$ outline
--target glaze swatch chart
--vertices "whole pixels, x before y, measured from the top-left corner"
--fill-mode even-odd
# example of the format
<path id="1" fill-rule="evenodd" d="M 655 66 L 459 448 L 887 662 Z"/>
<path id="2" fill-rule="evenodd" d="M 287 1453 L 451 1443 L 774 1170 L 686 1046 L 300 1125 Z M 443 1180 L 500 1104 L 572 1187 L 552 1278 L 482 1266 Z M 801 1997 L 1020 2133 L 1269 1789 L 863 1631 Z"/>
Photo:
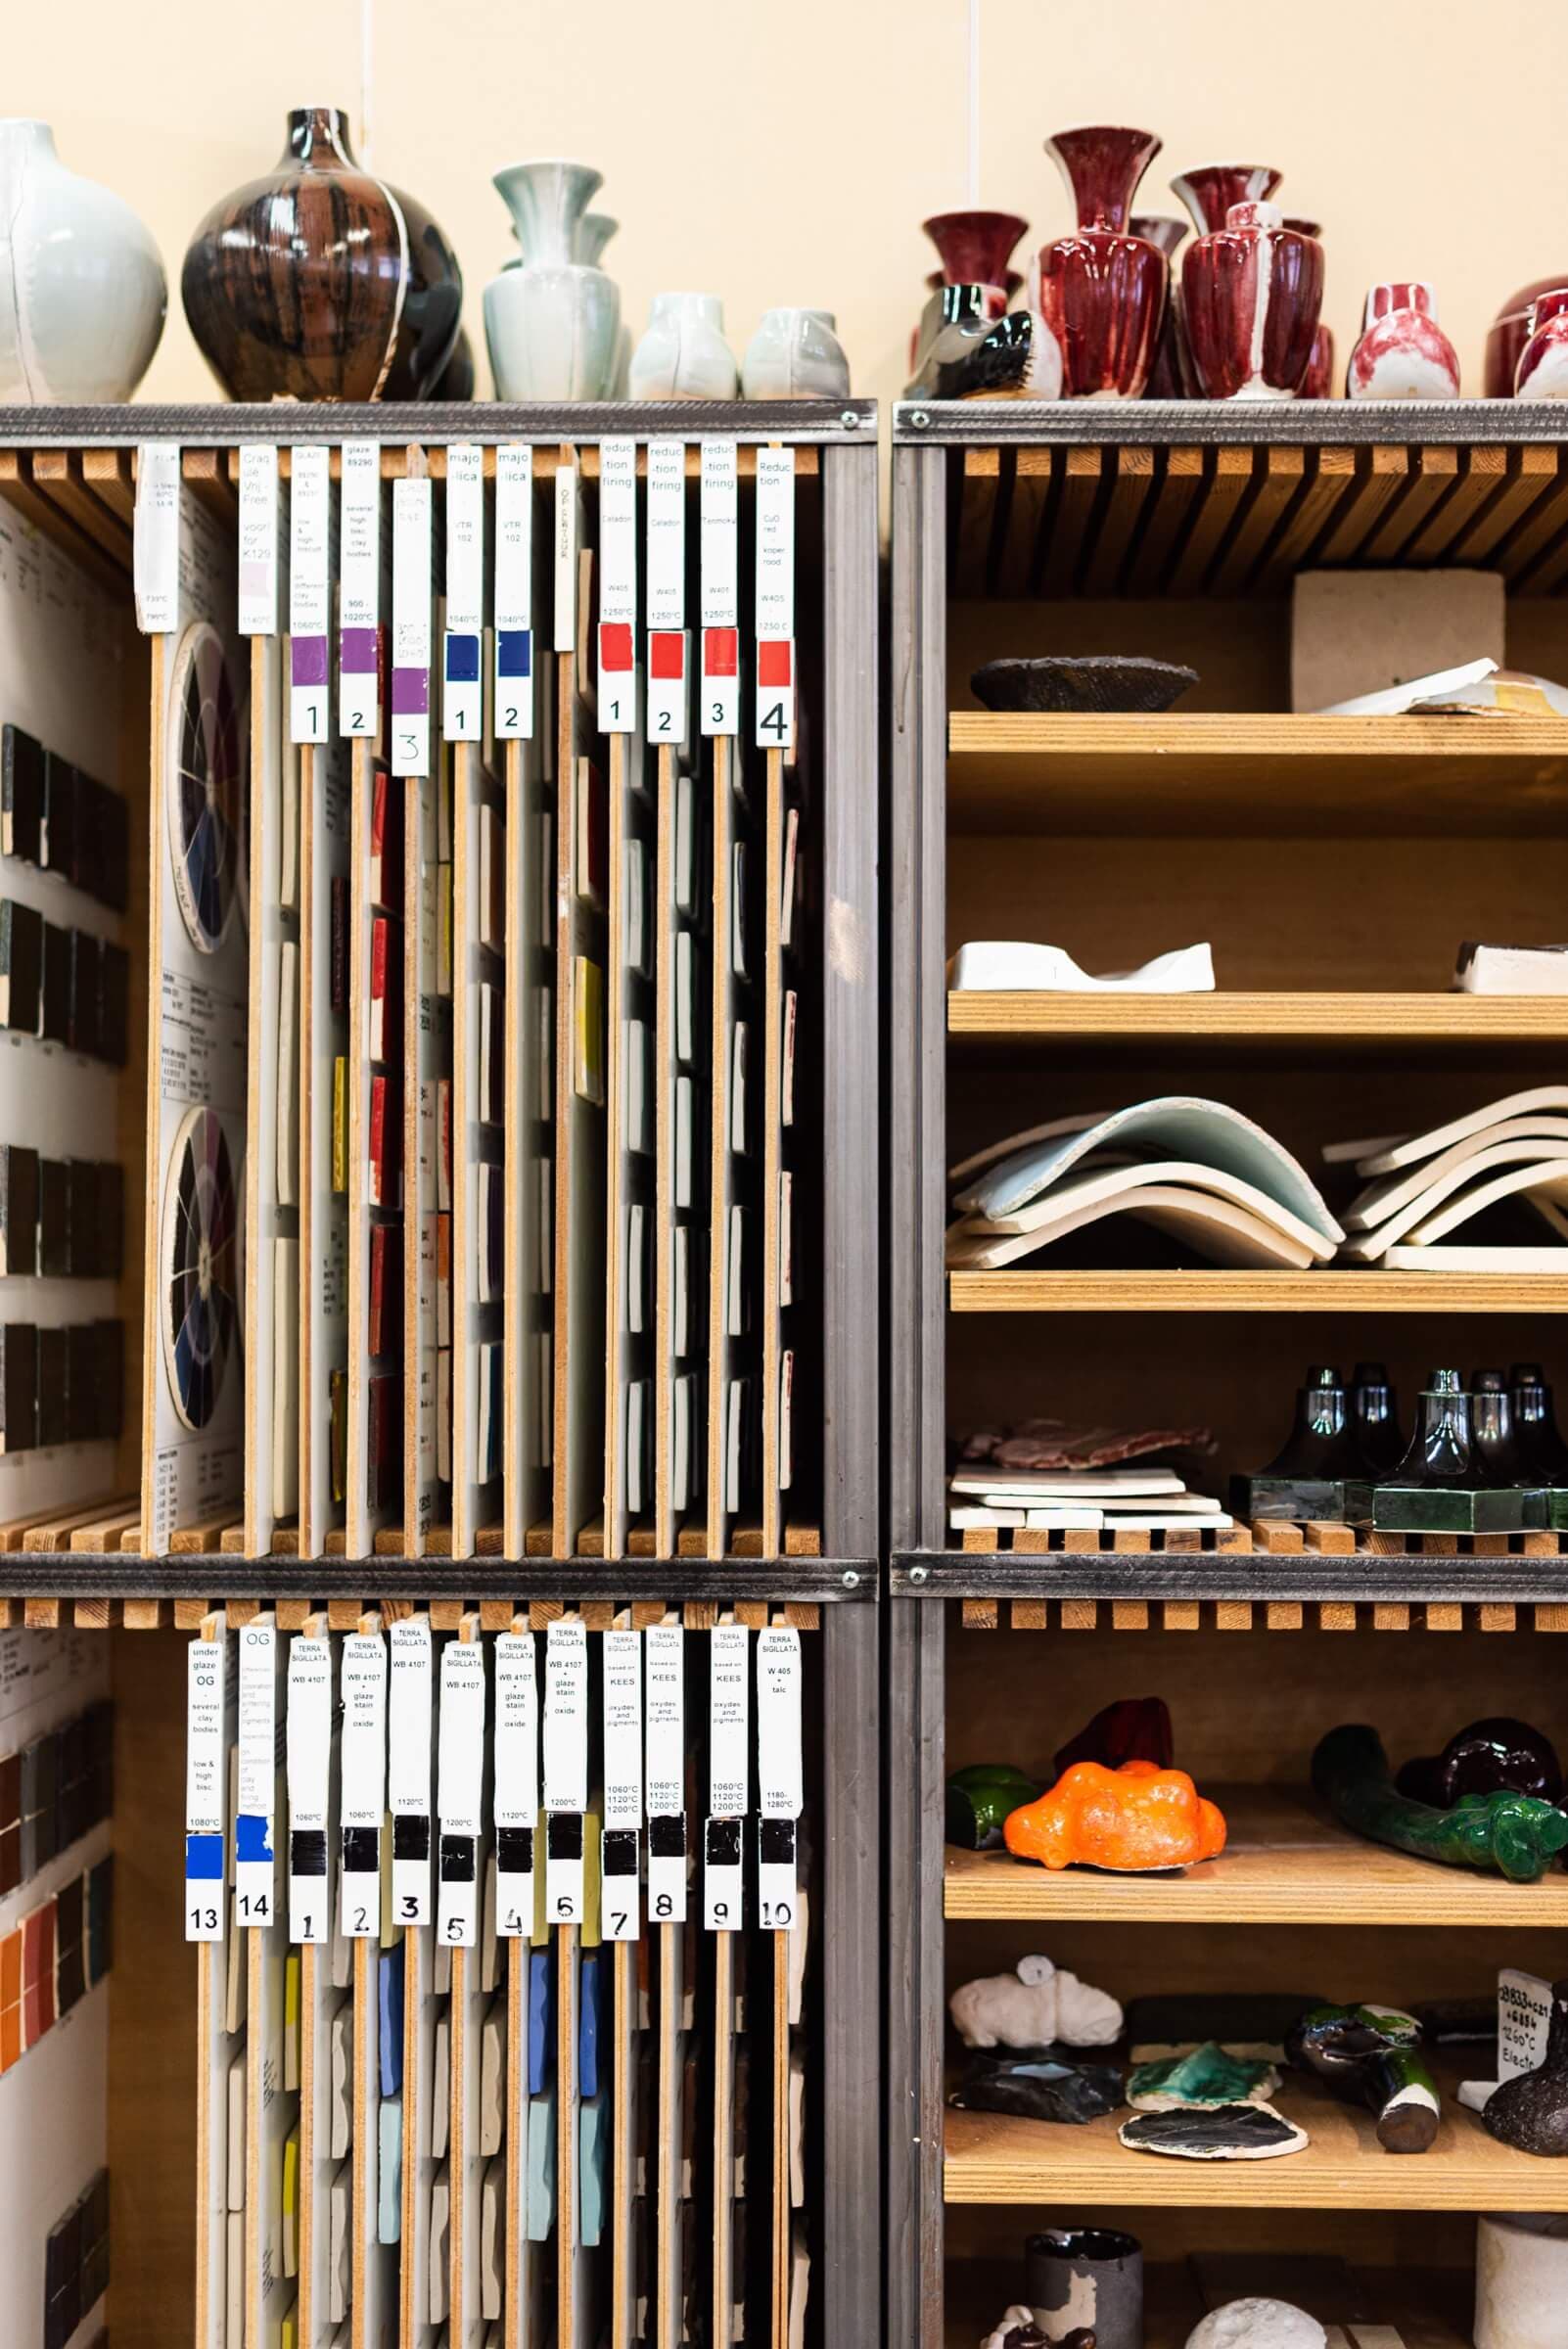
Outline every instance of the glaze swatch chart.
<path id="1" fill-rule="evenodd" d="M 319 1614 L 286 1635 L 268 1610 L 230 1633 L 214 1614 L 189 1645 L 185 1937 L 198 1946 L 196 2341 L 215 2349 L 357 2337 L 574 2345 L 803 2340 L 810 2283 L 807 2048 L 819 1984 L 802 1713 L 817 1641 L 783 1620 L 691 1632 L 653 1605 L 592 1632 L 576 1610 L 490 1635 L 471 1612 L 444 1633 L 420 1609 L 338 1634 Z"/>

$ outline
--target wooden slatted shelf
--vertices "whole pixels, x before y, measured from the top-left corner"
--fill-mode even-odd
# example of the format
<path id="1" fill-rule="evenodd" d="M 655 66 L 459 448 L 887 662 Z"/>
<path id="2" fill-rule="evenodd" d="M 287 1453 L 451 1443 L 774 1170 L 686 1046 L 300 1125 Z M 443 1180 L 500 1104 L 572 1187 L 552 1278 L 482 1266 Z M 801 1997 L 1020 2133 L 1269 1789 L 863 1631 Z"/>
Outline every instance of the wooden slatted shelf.
<path id="1" fill-rule="evenodd" d="M 953 710 L 948 718 L 947 798 L 949 827 L 956 832 L 1237 836 L 1530 836 L 1568 832 L 1568 718 L 1514 715 L 1353 717 L 1272 713 L 1170 713 L 1157 715 L 1042 714 Z"/>
<path id="2" fill-rule="evenodd" d="M 949 513 L 948 576 L 954 596 L 1283 594 L 1301 567 L 1478 564 L 1502 572 L 1516 594 L 1551 594 L 1568 575 L 1568 467 L 1549 443 L 1413 444 L 1391 436 L 1389 442 L 1355 446 L 1221 439 L 1216 445 L 982 445 L 965 447 L 955 467 Z"/>
<path id="3" fill-rule="evenodd" d="M 948 994 L 948 1033 L 956 1036 L 1010 1041 L 1036 1037 L 1058 1041 L 1197 1043 L 1260 1040 L 1315 1042 L 1330 1046 L 1358 1042 L 1405 1047 L 1412 1043 L 1559 1043 L 1568 1037 L 1568 996 L 1480 996 L 1463 993 L 1229 991 L 1174 995 L 1018 991 L 955 990 Z"/>
<path id="4" fill-rule="evenodd" d="M 1391 2156 L 1378 2145 L 1373 2113 L 1339 2102 L 1309 2079 L 1288 2072 L 1275 2108 L 1308 2132 L 1310 2143 L 1299 2152 L 1267 2160 L 1203 2162 L 1131 2151 L 1120 2144 L 1117 2133 L 1129 2110 L 1075 2127 L 1053 2127 L 1011 2116 L 948 2109 L 945 2113 L 945 2198 L 948 2203 L 1039 2204 L 1065 2207 L 1160 2206 L 1264 2209 L 1556 2210 L 1564 2199 L 1557 2166 L 1501 2144 L 1488 2135 L 1479 2116 L 1456 2103 L 1453 2092 L 1466 2069 L 1436 2057 L 1432 2067 L 1444 2096 L 1438 2136 L 1425 2155 Z"/>
<path id="5" fill-rule="evenodd" d="M 1225 1854 L 1175 1876 L 1119 1875 L 1080 1867 L 1054 1871 L 994 1852 L 971 1852 L 948 1846 L 945 1860 L 944 1908 L 946 1917 L 1163 1923 L 1283 1923 L 1568 1928 L 1568 1876 L 1557 1870 L 1532 1886 L 1426 1862 L 1360 1840 L 1344 1829 L 1304 1790 L 1270 1786 L 1205 1785 L 1201 1790 L 1220 1806 L 1228 1829 Z"/>
<path id="6" fill-rule="evenodd" d="M 1568 1275 L 1450 1272 L 1445 1274 L 1366 1269 L 1237 1270 L 1203 1267 L 1149 1271 L 1045 1271 L 1009 1268 L 950 1272 L 947 1279 L 951 1313 L 1307 1313 L 1358 1311 L 1406 1313 L 1561 1313 L 1568 1309 Z"/>
<path id="7" fill-rule="evenodd" d="M 1355 2280 L 1366 2317 L 1356 2328 L 1368 2336 L 1373 2324 L 1393 2326 L 1404 2349 L 1471 2349 L 1475 2286 L 1470 2269 L 1401 2268 L 1356 2268 Z M 1024 2282 L 1022 2256 L 1009 2261 L 984 2259 L 948 2261 L 945 2273 L 945 2349 L 975 2349 L 1007 2306 L 1021 2302 Z M 1187 2267 L 1161 2259 L 1145 2266 L 1142 2349 L 1182 2349 L 1208 2305 Z M 1339 2312 L 1325 2308 L 1319 2321 L 1335 2323 Z M 1266 2273 L 1259 2279 L 1259 2289 L 1268 2292 L 1271 2279 Z M 1292 2276 L 1287 2288 L 1298 2289 Z"/>

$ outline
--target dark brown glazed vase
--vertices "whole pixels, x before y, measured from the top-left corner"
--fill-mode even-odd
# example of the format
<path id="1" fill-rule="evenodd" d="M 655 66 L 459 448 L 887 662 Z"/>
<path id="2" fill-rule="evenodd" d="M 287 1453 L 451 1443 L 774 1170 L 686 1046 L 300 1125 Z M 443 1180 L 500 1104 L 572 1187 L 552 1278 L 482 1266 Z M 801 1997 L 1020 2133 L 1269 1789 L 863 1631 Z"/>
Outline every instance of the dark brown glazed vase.
<path id="1" fill-rule="evenodd" d="M 1181 308 L 1193 365 L 1203 396 L 1219 399 L 1272 400 L 1296 395 L 1311 360 L 1322 299 L 1323 255 L 1320 244 L 1286 228 L 1275 207 L 1261 201 L 1232 205 L 1225 229 L 1202 237 L 1183 256 Z"/>
<path id="2" fill-rule="evenodd" d="M 1038 258 L 1040 311 L 1062 349 L 1065 396 L 1137 398 L 1143 396 L 1160 339 L 1169 287 L 1169 263 L 1158 246 L 1129 231 L 1130 207 L 1138 184 L 1161 146 L 1154 133 L 1115 126 L 1094 126 L 1059 132 L 1044 145 L 1068 182 L 1077 208 L 1078 230 L 1041 247 Z"/>
<path id="3" fill-rule="evenodd" d="M 193 336 L 227 393 L 243 401 L 419 399 L 428 396 L 448 363 L 459 334 L 462 298 L 461 271 L 445 236 L 424 208 L 358 165 L 351 155 L 345 114 L 335 108 L 311 107 L 290 113 L 287 147 L 274 171 L 232 193 L 212 208 L 198 230 L 184 259 L 181 294 Z"/>

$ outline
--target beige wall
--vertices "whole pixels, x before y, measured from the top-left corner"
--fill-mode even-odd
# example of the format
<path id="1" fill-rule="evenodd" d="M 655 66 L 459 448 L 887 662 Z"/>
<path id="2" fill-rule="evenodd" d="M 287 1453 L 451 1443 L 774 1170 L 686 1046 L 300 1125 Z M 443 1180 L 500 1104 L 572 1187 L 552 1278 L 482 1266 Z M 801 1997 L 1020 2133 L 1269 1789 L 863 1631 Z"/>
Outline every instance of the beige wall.
<path id="1" fill-rule="evenodd" d="M 376 167 L 425 200 L 455 241 L 466 270 L 470 329 L 483 362 L 482 288 L 512 247 L 490 170 L 530 154 L 570 154 L 605 171 L 603 205 L 623 223 L 608 257 L 635 328 L 659 288 L 718 290 L 737 352 L 769 303 L 795 300 L 836 309 L 859 392 L 895 396 L 930 253 L 918 222 L 966 199 L 968 0 L 374 0 L 373 152 Z M 1560 121 L 1568 75 L 1568 7 L 1563 0 L 983 0 L 981 200 L 1028 216 L 1036 243 L 1069 224 L 1065 196 L 1038 143 L 1054 127 L 1096 118 L 1148 123 L 1166 142 L 1140 197 L 1144 209 L 1176 209 L 1165 181 L 1185 163 L 1230 156 L 1279 164 L 1289 205 L 1324 222 L 1330 318 L 1345 353 L 1365 286 L 1379 275 L 1431 277 L 1471 391 L 1479 391 L 1481 338 L 1497 303 L 1523 280 L 1568 266 L 1568 145 Z M 143 395 L 180 400 L 209 396 L 210 382 L 178 310 L 178 265 L 192 228 L 218 194 L 272 162 L 289 104 L 331 100 L 360 118 L 360 0 L 279 1 L 261 22 L 208 0 L 142 0 L 130 15 L 108 0 L 59 0 L 50 8 L 7 12 L 3 104 L 52 120 L 66 161 L 111 183 L 139 208 L 160 240 L 175 288 L 170 321 Z"/>

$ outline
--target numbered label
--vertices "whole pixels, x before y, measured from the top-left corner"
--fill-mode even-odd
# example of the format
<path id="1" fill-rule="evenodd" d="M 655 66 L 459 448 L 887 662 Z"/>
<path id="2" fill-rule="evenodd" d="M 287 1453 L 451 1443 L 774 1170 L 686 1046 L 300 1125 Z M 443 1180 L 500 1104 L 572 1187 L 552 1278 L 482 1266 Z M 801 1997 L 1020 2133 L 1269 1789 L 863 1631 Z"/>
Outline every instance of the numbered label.
<path id="1" fill-rule="evenodd" d="M 291 453 L 290 601 L 291 663 L 290 738 L 295 744 L 321 744 L 328 739 L 330 715 L 329 659 L 331 485 L 329 449 L 322 443 L 296 445 Z"/>
<path id="2" fill-rule="evenodd" d="M 354 440 L 342 445 L 340 500 L 340 667 L 339 732 L 346 737 L 378 737 L 380 730 L 381 452 L 379 442 Z"/>
<path id="3" fill-rule="evenodd" d="M 788 639 L 760 639 L 757 650 L 758 657 L 755 742 L 761 747 L 786 752 L 793 748 L 795 737 L 795 697 L 793 641 Z"/>
<path id="4" fill-rule="evenodd" d="M 279 606 L 279 453 L 276 443 L 251 441 L 240 444 L 237 616 L 240 632 L 249 636 L 277 634 Z"/>
<path id="5" fill-rule="evenodd" d="M 193 1639 L 188 1650 L 185 1876 L 185 1940 L 215 1943 L 224 1939 L 225 1866 L 225 1813 L 228 1771 L 225 1709 L 225 1642 L 221 1639 Z"/>
<path id="6" fill-rule="evenodd" d="M 689 726 L 687 684 L 689 638 L 684 629 L 652 632 L 648 639 L 647 736 L 655 746 L 684 747 Z"/>
<path id="7" fill-rule="evenodd" d="M 432 620 L 431 579 L 432 523 L 431 482 L 424 478 L 393 483 L 393 603 L 392 699 L 392 769 L 396 774 L 419 776 L 430 772 L 430 685 Z"/>
<path id="8" fill-rule="evenodd" d="M 498 739 L 526 739 L 533 733 L 532 480 L 531 449 L 528 445 L 499 446 L 496 456 L 493 601 L 495 641 L 494 730 Z"/>

